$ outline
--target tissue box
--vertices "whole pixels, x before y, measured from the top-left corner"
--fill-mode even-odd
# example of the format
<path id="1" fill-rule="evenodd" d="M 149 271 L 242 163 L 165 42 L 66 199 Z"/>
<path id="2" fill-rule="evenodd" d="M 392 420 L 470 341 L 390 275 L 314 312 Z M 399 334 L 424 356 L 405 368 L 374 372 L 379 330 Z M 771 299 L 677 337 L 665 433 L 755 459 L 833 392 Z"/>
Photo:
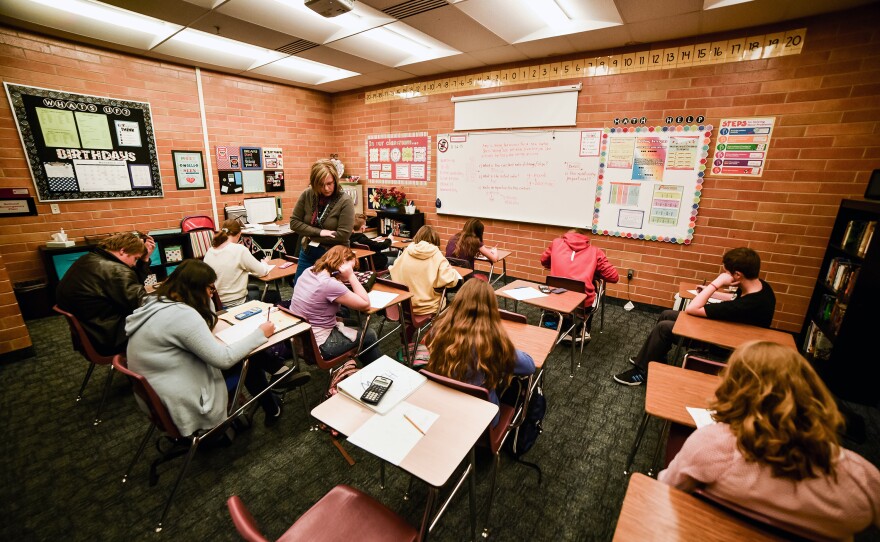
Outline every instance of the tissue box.
<path id="1" fill-rule="evenodd" d="M 63 241 L 57 241 L 51 240 L 53 241 L 47 241 L 46 245 L 48 248 L 52 248 L 71 247 L 75 245 L 75 242 L 71 240 Z"/>

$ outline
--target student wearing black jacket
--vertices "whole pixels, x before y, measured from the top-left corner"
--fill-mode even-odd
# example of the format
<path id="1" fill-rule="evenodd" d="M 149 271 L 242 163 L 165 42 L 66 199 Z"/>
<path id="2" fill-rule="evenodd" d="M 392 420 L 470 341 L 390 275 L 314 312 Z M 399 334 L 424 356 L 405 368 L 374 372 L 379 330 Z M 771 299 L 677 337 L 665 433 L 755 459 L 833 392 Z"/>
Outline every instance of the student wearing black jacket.
<path id="1" fill-rule="evenodd" d="M 357 214 L 355 218 L 352 233 L 350 237 L 350 242 L 368 246 L 370 250 L 376 253 L 372 258 L 377 270 L 387 269 L 389 262 L 388 256 L 382 252 L 390 247 L 393 240 L 390 235 L 385 240 L 377 241 L 369 238 L 364 234 L 366 219 L 363 214 Z M 360 268 L 363 269 L 369 268 L 360 261 Z"/>

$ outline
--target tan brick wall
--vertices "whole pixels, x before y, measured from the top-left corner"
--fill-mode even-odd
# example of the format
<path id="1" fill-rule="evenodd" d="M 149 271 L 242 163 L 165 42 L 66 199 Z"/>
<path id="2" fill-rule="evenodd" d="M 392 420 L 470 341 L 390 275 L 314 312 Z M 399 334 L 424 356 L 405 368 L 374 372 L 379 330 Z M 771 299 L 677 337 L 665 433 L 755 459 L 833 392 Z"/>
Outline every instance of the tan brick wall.
<path id="1" fill-rule="evenodd" d="M 707 123 L 718 124 L 721 118 L 733 116 L 773 116 L 778 119 L 765 174 L 758 179 L 707 177 L 693 243 L 689 246 L 597 236 L 592 238 L 624 275 L 622 282 L 609 288 L 611 296 L 627 297 L 625 269 L 637 271 L 630 290 L 634 301 L 669 307 L 680 281 L 710 279 L 720 270 L 721 255 L 729 248 L 746 245 L 761 253 L 764 275 L 779 296 L 774 327 L 795 331 L 800 329 L 839 202 L 842 198 L 862 197 L 871 171 L 880 167 L 880 37 L 874 27 L 880 11 L 876 5 L 862 10 L 720 35 L 719 40 L 806 26 L 806 44 L 801 55 L 756 61 L 558 81 L 553 85 L 582 82 L 577 119 L 577 127 L 612 127 L 614 117 L 648 116 L 649 123 L 660 124 L 667 115 L 705 115 Z M 363 173 L 365 167 L 364 142 L 366 135 L 391 132 L 427 131 L 432 137 L 453 129 L 453 107 L 447 94 L 365 105 L 363 91 L 336 95 L 334 103 L 334 138 L 350 169 Z M 486 219 L 486 243 L 515 251 L 508 261 L 508 271 L 519 277 L 541 280 L 545 273 L 537 260 L 549 241 L 563 232 L 563 228 Z M 461 228 L 462 218 L 438 216 L 434 210 L 436 185 L 432 180 L 427 187 L 405 189 L 427 215 L 426 222 L 439 228 L 444 241 Z M 502 90 L 548 86 L 549 82 L 506 87 Z M 682 41 L 659 44 L 656 48 L 686 44 Z M 436 160 L 432 160 L 431 180 L 436 178 Z M 596 51 L 596 56 L 627 51 Z M 585 210 L 584 223 L 589 224 L 591 215 Z M 584 57 L 579 54 L 550 61 Z"/>

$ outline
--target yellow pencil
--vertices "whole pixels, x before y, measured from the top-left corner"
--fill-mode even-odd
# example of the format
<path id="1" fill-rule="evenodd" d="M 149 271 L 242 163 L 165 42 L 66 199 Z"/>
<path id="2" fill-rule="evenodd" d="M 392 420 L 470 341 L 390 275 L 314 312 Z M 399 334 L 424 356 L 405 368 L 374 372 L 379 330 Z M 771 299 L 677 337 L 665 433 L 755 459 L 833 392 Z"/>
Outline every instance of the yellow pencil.
<path id="1" fill-rule="evenodd" d="M 408 415 L 404 414 L 404 418 L 408 421 L 423 435 L 425 435 L 425 431 L 422 430 Z"/>

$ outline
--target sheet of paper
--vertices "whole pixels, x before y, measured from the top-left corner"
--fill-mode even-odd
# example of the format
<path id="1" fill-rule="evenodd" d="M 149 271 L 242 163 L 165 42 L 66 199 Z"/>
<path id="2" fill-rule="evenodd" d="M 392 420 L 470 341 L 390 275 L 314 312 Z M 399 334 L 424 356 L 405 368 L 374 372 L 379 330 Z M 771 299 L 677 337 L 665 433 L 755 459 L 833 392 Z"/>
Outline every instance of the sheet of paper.
<path id="1" fill-rule="evenodd" d="M 717 299 L 713 297 L 710 297 L 708 301 L 710 303 L 719 303 L 723 301 L 721 299 Z M 699 293 L 695 290 L 688 290 L 688 292 L 695 296 Z"/>
<path id="2" fill-rule="evenodd" d="M 394 465 L 399 465 L 406 456 L 424 435 L 411 423 L 403 415 L 416 417 L 426 423 L 429 419 L 428 428 L 437 419 L 438 415 L 403 402 L 384 415 L 375 414 L 348 438 L 349 442 Z"/>
<path id="3" fill-rule="evenodd" d="M 216 336 L 226 344 L 230 345 L 243 339 L 259 327 L 262 323 L 266 321 L 264 312 L 256 315 L 239 322 L 232 326 L 217 333 Z"/>
<path id="4" fill-rule="evenodd" d="M 704 408 L 686 407 L 686 409 L 693 419 L 698 429 L 706 426 L 711 425 L 716 423 L 712 417 L 713 411 Z"/>
<path id="5" fill-rule="evenodd" d="M 522 287 L 509 290 L 505 290 L 505 293 L 511 297 L 519 301 L 543 297 L 547 297 L 548 295 L 541 292 L 537 289 L 532 287 Z"/>
<path id="6" fill-rule="evenodd" d="M 396 298 L 398 294 L 386 292 L 376 291 L 375 290 L 368 293 L 371 305 L 371 308 L 378 309 L 384 308 L 389 303 Z"/>
<path id="7" fill-rule="evenodd" d="M 90 149 L 101 149 L 110 150 L 113 148 L 108 120 L 106 115 L 78 111 L 74 113 L 76 122 L 83 147 Z"/>
<path id="8" fill-rule="evenodd" d="M 405 402 L 402 402 L 398 408 L 403 407 L 404 409 L 403 415 L 411 421 L 421 432 L 426 434 L 435 421 L 439 418 L 439 415 L 435 413 Z"/>

